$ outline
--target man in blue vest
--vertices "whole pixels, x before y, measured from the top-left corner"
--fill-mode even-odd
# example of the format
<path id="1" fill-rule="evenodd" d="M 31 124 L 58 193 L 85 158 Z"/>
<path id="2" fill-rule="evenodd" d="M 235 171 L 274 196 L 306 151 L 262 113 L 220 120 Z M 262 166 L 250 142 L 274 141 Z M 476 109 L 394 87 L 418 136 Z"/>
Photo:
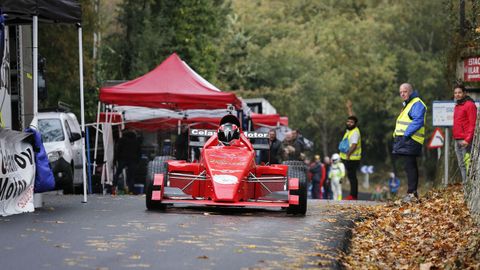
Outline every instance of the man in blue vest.
<path id="1" fill-rule="evenodd" d="M 419 98 L 418 93 L 413 91 L 412 85 L 408 83 L 403 83 L 398 90 L 403 101 L 403 108 L 400 114 L 397 118 L 394 133 L 394 143 L 392 153 L 403 157 L 405 163 L 404 167 L 408 178 L 408 186 L 407 195 L 403 198 L 402 202 L 413 202 L 418 200 L 417 185 L 418 187 L 418 173 L 417 158 L 421 153 L 425 137 L 425 120 L 427 107 L 423 101 Z"/>

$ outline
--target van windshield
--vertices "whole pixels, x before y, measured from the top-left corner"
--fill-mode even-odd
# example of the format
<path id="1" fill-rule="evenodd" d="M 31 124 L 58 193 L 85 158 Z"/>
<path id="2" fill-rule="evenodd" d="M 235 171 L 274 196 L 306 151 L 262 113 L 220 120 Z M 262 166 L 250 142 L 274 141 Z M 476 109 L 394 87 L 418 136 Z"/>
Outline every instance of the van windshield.
<path id="1" fill-rule="evenodd" d="M 38 123 L 39 130 L 42 136 L 42 139 L 44 143 L 51 142 L 63 141 L 65 139 L 63 130 L 61 125 L 61 121 L 58 119 L 40 119 L 39 118 Z"/>

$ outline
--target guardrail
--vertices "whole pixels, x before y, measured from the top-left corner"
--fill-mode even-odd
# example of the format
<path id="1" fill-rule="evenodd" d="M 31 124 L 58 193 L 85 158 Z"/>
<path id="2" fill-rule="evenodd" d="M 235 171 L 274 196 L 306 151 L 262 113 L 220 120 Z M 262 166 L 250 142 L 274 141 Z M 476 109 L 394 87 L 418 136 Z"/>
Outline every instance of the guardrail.
<path id="1" fill-rule="evenodd" d="M 478 224 L 480 224 L 480 118 L 480 114 L 477 113 L 477 120 L 474 138 L 472 144 L 472 148 L 470 166 L 468 173 L 466 182 L 464 186 L 465 199 L 473 217 Z"/>

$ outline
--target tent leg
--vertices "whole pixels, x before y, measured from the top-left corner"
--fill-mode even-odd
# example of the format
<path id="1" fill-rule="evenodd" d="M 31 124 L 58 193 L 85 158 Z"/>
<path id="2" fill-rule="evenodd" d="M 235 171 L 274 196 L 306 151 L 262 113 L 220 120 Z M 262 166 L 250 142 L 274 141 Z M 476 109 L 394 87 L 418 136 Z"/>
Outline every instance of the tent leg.
<path id="1" fill-rule="evenodd" d="M 93 168 L 93 175 L 95 175 L 96 163 L 97 158 L 98 140 L 99 130 L 100 112 L 100 106 L 101 106 L 100 102 L 98 102 L 97 111 L 96 132 L 95 137 L 94 159 Z"/>
<path id="2" fill-rule="evenodd" d="M 33 16 L 32 33 L 33 31 L 33 109 L 34 119 L 37 119 L 38 113 L 38 16 Z"/>
<path id="3" fill-rule="evenodd" d="M 87 170 L 88 176 L 88 193 L 91 194 L 93 193 L 92 188 L 92 180 L 91 169 L 90 150 L 90 140 L 89 129 L 86 129 L 86 138 L 87 154 L 88 152 L 87 156 L 88 172 Z"/>
<path id="4" fill-rule="evenodd" d="M 87 194 L 86 167 L 85 138 L 85 129 L 84 96 L 83 73 L 83 55 L 82 32 L 82 28 L 80 24 L 78 24 L 78 36 L 79 58 L 79 74 L 80 90 L 81 120 L 82 136 L 84 137 L 82 141 L 82 161 L 83 169 L 82 173 L 83 179 L 83 203 L 87 203 Z"/>

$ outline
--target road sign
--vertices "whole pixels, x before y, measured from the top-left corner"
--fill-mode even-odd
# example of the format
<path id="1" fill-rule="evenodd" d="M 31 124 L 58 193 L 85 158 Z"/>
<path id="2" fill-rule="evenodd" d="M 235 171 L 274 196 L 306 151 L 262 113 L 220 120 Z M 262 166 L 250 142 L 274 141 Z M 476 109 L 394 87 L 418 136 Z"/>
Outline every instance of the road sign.
<path id="1" fill-rule="evenodd" d="M 433 133 L 428 144 L 428 148 L 432 148 L 431 149 L 435 148 L 439 148 L 443 147 L 444 143 L 445 137 L 441 129 L 440 128 L 436 128 Z"/>
<path id="2" fill-rule="evenodd" d="M 365 174 L 372 174 L 373 172 L 374 167 L 371 165 L 365 165 L 361 167 L 361 172 Z"/>

